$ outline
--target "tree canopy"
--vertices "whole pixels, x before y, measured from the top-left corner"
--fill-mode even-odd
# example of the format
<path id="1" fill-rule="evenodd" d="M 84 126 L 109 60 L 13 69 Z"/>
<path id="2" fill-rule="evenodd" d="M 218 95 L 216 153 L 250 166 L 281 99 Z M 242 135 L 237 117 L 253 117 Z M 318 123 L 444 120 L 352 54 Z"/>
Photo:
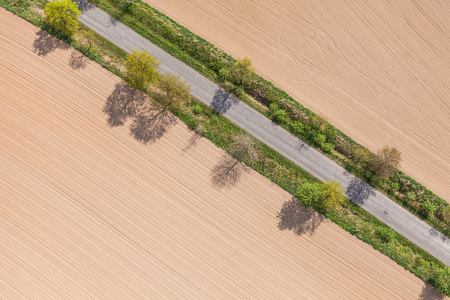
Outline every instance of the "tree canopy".
<path id="1" fill-rule="evenodd" d="M 158 73 L 156 69 L 160 64 L 150 53 L 145 50 L 141 51 L 133 50 L 127 57 L 125 64 L 126 69 L 125 76 L 125 80 L 130 86 L 132 88 L 136 90 L 144 90 L 150 82 L 155 82 L 158 77 Z"/>
<path id="2" fill-rule="evenodd" d="M 158 81 L 158 86 L 163 93 L 160 103 L 165 109 L 170 109 L 179 107 L 180 103 L 190 97 L 190 87 L 188 83 L 180 78 L 180 76 L 168 73 L 160 74 Z"/>
<path id="3" fill-rule="evenodd" d="M 377 155 L 372 158 L 370 163 L 372 168 L 377 175 L 386 178 L 390 178 L 392 171 L 396 168 L 400 168 L 401 162 L 401 152 L 394 147 L 385 146 L 378 150 Z"/>
<path id="4" fill-rule="evenodd" d="M 344 202 L 345 198 L 344 194 L 344 190 L 341 186 L 340 182 L 329 180 L 322 184 L 323 202 L 323 207 L 328 210 L 337 210 L 340 205 Z"/>
<path id="5" fill-rule="evenodd" d="M 252 163 L 258 159 L 258 155 L 257 146 L 254 140 L 250 135 L 246 134 L 241 134 L 243 135 L 234 136 L 232 139 L 231 149 L 230 154 L 235 158 L 240 161 L 246 160 Z"/>
<path id="6" fill-rule="evenodd" d="M 81 13 L 76 3 L 70 0 L 54 0 L 46 4 L 44 11 L 46 15 L 45 20 L 49 25 L 57 31 L 66 36 L 71 36 L 77 32 L 78 26 L 78 18 Z"/>
<path id="7" fill-rule="evenodd" d="M 316 208 L 321 206 L 323 199 L 323 194 L 321 186 L 319 183 L 312 183 L 306 182 L 298 186 L 298 188 L 296 194 L 297 198 L 303 203 L 309 206 L 316 207 Z"/>
<path id="8" fill-rule="evenodd" d="M 229 76 L 232 82 L 239 86 L 241 86 L 245 85 L 249 83 L 252 77 L 254 70 L 252 66 L 252 62 L 248 57 L 244 57 L 246 58 L 236 60 L 235 62 L 230 69 L 230 71 Z"/>

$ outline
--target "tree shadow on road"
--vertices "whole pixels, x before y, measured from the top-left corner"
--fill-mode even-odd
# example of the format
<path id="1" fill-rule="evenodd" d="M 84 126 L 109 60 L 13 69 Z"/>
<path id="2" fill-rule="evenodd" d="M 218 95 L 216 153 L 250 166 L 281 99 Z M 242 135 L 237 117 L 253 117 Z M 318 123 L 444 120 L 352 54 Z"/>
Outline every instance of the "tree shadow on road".
<path id="1" fill-rule="evenodd" d="M 37 56 L 45 56 L 51 52 L 56 50 L 57 49 L 67 50 L 69 47 L 67 44 L 55 37 L 54 37 L 47 32 L 43 30 L 41 30 L 36 33 L 37 37 L 34 41 L 33 44 L 33 51 L 39 55 Z"/>
<path id="2" fill-rule="evenodd" d="M 161 138 L 168 130 L 172 126 L 176 124 L 177 118 L 171 113 L 165 109 L 161 109 L 157 110 L 153 108 L 149 105 L 143 105 L 133 121 L 130 127 L 131 134 L 135 139 L 144 144 L 152 143 L 156 141 Z"/>
<path id="3" fill-rule="evenodd" d="M 87 65 L 88 59 L 86 56 L 81 53 L 77 51 L 73 51 L 71 54 L 71 57 L 69 63 L 72 69 L 76 70 L 80 69 L 84 69 Z"/>
<path id="4" fill-rule="evenodd" d="M 125 125 L 124 124 L 129 117 L 134 117 L 139 109 L 142 105 L 146 98 L 144 93 L 131 89 L 125 82 L 121 82 L 116 84 L 115 88 L 112 93 L 107 99 L 103 111 L 107 115 L 107 119 L 108 125 L 112 127 Z"/>
<path id="5" fill-rule="evenodd" d="M 239 101 L 234 97 L 230 97 L 231 93 L 221 88 L 217 89 L 211 103 L 211 107 L 217 111 L 221 114 L 225 113 L 228 109 L 230 109 L 232 105 L 236 104 Z"/>
<path id="6" fill-rule="evenodd" d="M 277 216 L 279 220 L 278 227 L 280 231 L 287 230 L 292 230 L 296 235 L 300 235 L 307 234 L 313 235 L 318 226 L 327 218 L 313 209 L 302 204 L 294 197 L 289 201 L 286 201 L 283 205 L 280 211 Z"/>
<path id="7" fill-rule="evenodd" d="M 369 185 L 361 180 L 354 177 L 350 182 L 349 186 L 347 188 L 346 193 L 345 195 L 356 204 L 361 205 L 371 196 L 375 196 L 375 190 Z"/>
<path id="8" fill-rule="evenodd" d="M 450 238 L 449 238 L 437 230 L 433 228 L 432 228 L 428 231 L 430 235 L 434 237 L 438 237 L 443 243 L 447 243 L 447 245 L 450 241 Z"/>
<path id="9" fill-rule="evenodd" d="M 422 290 L 420 295 L 419 296 L 418 300 L 440 300 L 445 298 L 445 296 L 438 292 L 434 287 L 429 284 L 426 283 Z"/>
<path id="10" fill-rule="evenodd" d="M 95 8 L 95 6 L 91 3 L 86 0 L 76 0 L 75 1 L 78 5 L 78 9 L 79 7 L 80 11 L 85 12 L 91 9 Z"/>
<path id="11" fill-rule="evenodd" d="M 218 164 L 214 166 L 211 176 L 211 181 L 213 185 L 218 188 L 227 188 L 236 185 L 240 180 L 243 173 L 247 172 L 247 167 L 242 163 L 236 159 L 228 155 L 225 155 Z"/>

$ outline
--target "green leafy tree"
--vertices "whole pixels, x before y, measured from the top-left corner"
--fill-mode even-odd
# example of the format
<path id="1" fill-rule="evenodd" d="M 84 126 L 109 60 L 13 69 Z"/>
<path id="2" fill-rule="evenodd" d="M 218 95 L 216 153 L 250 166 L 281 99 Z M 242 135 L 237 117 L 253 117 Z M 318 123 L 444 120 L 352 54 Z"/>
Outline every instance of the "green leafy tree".
<path id="1" fill-rule="evenodd" d="M 54 0 L 51 2 L 47 3 L 44 10 L 45 14 L 45 21 L 53 28 L 57 31 L 66 36 L 71 36 L 77 32 L 78 26 L 78 18 L 81 13 L 76 3 L 70 0 Z"/>
<path id="2" fill-rule="evenodd" d="M 340 205 L 345 201 L 344 193 L 344 189 L 341 186 L 340 182 L 329 180 L 322 184 L 323 202 L 323 207 L 327 210 L 337 210 Z"/>
<path id="3" fill-rule="evenodd" d="M 126 71 L 125 72 L 125 81 L 135 90 L 145 90 L 145 89 L 149 83 L 155 82 L 158 77 L 158 73 L 156 69 L 160 64 L 150 53 L 145 50 L 141 51 L 133 50 L 127 57 L 125 64 Z"/>
<path id="4" fill-rule="evenodd" d="M 253 67 L 252 66 L 252 61 L 247 57 L 245 57 L 245 58 L 237 60 L 235 62 L 232 66 L 229 71 L 229 77 L 232 82 L 238 86 L 242 86 L 246 85 L 251 81 L 254 71 Z"/>
<path id="5" fill-rule="evenodd" d="M 321 185 L 318 183 L 312 183 L 306 182 L 298 186 L 298 188 L 296 194 L 297 198 L 303 203 L 309 206 L 316 207 L 320 207 L 322 203 L 324 197 L 323 196 Z"/>
<path id="6" fill-rule="evenodd" d="M 179 108 L 180 104 L 191 96 L 190 91 L 190 87 L 188 83 L 180 78 L 179 76 L 168 73 L 160 74 L 158 81 L 158 86 L 162 92 L 162 96 L 159 102 L 164 109 L 170 109 L 168 110 Z"/>

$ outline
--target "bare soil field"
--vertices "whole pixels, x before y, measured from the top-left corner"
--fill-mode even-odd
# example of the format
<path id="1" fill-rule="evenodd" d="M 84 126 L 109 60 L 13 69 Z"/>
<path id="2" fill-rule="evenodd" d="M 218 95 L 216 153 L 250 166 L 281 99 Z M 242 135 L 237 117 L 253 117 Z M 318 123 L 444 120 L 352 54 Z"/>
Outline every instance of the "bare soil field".
<path id="1" fill-rule="evenodd" d="M 361 144 L 374 151 L 385 145 L 397 147 L 403 154 L 402 170 L 443 198 L 450 202 L 450 21 L 450 3 L 446 1 L 382 0 L 378 1 L 324 0 L 317 1 L 295 0 L 272 1 L 268 0 L 241 1 L 237 0 L 145 0 L 151 5 L 236 58 L 247 56 L 251 58 L 258 73 L 284 90 L 308 108 L 328 118 L 330 122 Z"/>
<path id="2" fill-rule="evenodd" d="M 224 156 L 224 152 L 205 139 L 192 140 L 193 135 L 181 121 L 172 126 L 161 139 L 145 146 L 130 135 L 128 126 L 109 127 L 103 108 L 117 90 L 120 79 L 93 62 L 83 60 L 76 52 L 44 34 L 35 27 L 0 8 L 0 215 L 0 299 L 161 299 L 248 298 L 277 299 L 424 299 L 437 296 L 433 289 L 386 257 L 333 224 L 325 221 L 291 201 L 290 195 L 254 171 L 244 172 L 236 185 L 220 189 L 212 183 L 213 170 Z"/>

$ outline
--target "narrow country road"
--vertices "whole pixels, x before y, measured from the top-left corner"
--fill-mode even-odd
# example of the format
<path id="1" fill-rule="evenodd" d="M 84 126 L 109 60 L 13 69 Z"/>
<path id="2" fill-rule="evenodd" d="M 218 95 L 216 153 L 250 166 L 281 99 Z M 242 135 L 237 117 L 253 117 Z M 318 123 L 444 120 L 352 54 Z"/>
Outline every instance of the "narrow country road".
<path id="1" fill-rule="evenodd" d="M 129 53 L 134 49 L 150 51 L 161 63 L 160 71 L 178 74 L 191 85 L 193 96 L 216 109 L 229 119 L 280 153 L 323 181 L 330 180 L 338 180 L 346 190 L 346 196 L 422 248 L 446 264 L 450 267 L 450 239 L 435 230 L 398 205 L 351 174 L 331 160 L 310 147 L 280 127 L 274 124 L 267 118 L 218 87 L 217 85 L 188 66 L 181 62 L 99 9 L 86 2 L 79 3 L 83 13 L 80 17 L 80 21 Z"/>

